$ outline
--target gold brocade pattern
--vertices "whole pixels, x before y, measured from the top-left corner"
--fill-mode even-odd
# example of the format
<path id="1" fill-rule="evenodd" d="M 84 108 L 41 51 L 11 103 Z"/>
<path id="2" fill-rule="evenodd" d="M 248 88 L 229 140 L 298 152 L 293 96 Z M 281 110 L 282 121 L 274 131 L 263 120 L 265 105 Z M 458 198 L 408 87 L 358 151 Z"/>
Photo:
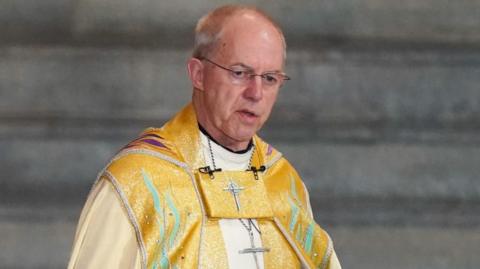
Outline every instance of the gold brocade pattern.
<path id="1" fill-rule="evenodd" d="M 205 269 L 209 269 L 228 268 L 228 261 L 227 254 L 225 249 L 225 245 L 218 221 L 218 219 L 207 219 L 203 230 L 201 246 L 200 268 Z"/>
<path id="2" fill-rule="evenodd" d="M 262 232 L 262 244 L 270 249 L 270 251 L 264 253 L 264 268 L 300 268 L 300 263 L 292 248 L 287 241 L 282 235 L 278 228 L 272 220 L 258 220 L 259 227 Z"/>
<path id="3" fill-rule="evenodd" d="M 274 149 L 256 136 L 254 142 L 257 150 L 252 159 L 252 165 L 256 167 L 266 166 L 266 172 L 258 172 L 259 180 L 254 179 L 251 172 L 228 172 L 215 173 L 216 178 L 212 181 L 207 174 L 198 173 L 199 168 L 205 166 L 201 151 L 195 112 L 190 104 L 162 128 L 150 128 L 129 147 L 121 151 L 106 169 L 109 179 L 113 181 L 136 230 L 140 248 L 145 259 L 143 268 L 228 268 L 225 246 L 218 222 L 218 218 L 256 218 L 262 232 L 262 244 L 271 251 L 264 253 L 264 268 L 299 268 L 300 264 L 305 268 L 326 268 L 333 247 L 327 233 L 316 224 L 307 209 L 307 196 L 302 181 L 291 165 Z M 236 207 L 233 192 L 228 191 L 230 181 L 235 183 L 231 189 L 244 188 L 238 195 L 240 210 Z"/>

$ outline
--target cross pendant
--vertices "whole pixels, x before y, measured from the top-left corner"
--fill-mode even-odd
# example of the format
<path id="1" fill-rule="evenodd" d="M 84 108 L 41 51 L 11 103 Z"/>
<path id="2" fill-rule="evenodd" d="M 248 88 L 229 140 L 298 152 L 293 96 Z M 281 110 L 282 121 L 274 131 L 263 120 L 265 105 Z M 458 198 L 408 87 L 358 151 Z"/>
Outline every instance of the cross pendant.
<path id="1" fill-rule="evenodd" d="M 237 211 L 240 211 L 240 203 L 238 195 L 239 195 L 240 191 L 244 190 L 244 188 L 239 186 L 234 182 L 231 180 L 230 179 L 229 183 L 226 188 L 222 189 L 225 191 L 229 191 L 232 194 L 236 205 Z"/>
<path id="2" fill-rule="evenodd" d="M 244 223 L 242 219 L 238 219 L 246 229 L 248 232 L 251 247 L 240 250 L 239 249 L 239 254 L 252 254 L 254 259 L 255 264 L 257 269 L 260 269 L 260 266 L 257 254 L 258 253 L 268 252 L 271 249 L 259 247 L 255 247 L 254 236 L 254 232 L 252 228 L 253 225 L 260 235 L 260 231 L 255 225 L 250 218 L 249 220 L 248 218 L 248 226 Z"/>
<path id="3" fill-rule="evenodd" d="M 270 251 L 270 249 L 268 248 L 261 248 L 257 247 L 253 247 L 251 248 L 247 248 L 239 251 L 240 254 L 244 254 L 253 253 L 253 254 L 258 253 L 262 253 Z"/>

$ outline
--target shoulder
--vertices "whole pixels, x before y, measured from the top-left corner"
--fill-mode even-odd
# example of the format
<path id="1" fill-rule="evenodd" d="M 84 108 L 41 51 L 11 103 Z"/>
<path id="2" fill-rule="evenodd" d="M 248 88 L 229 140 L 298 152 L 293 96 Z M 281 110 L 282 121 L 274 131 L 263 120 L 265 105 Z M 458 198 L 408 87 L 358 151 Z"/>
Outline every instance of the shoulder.
<path id="1" fill-rule="evenodd" d="M 304 208 L 307 212 L 311 212 L 309 200 L 309 194 L 301 177 L 292 164 L 286 159 L 284 155 L 270 145 L 265 143 L 265 148 L 269 149 L 270 155 L 267 154 L 266 160 L 265 183 L 268 189 L 282 190 L 280 193 L 286 194 L 302 208 Z"/>
<path id="2" fill-rule="evenodd" d="M 155 181 L 162 181 L 163 178 L 177 177 L 188 177 L 190 173 L 188 166 L 183 162 L 181 157 L 174 145 L 162 132 L 162 129 L 150 128 L 144 131 L 139 137 L 131 141 L 116 154 L 107 165 L 101 174 L 112 182 L 118 188 L 127 185 L 133 185 L 146 180 L 146 177 L 155 177 Z"/>
<path id="3" fill-rule="evenodd" d="M 104 268 L 117 263 L 119 257 L 117 253 L 122 253 L 123 257 L 122 262 L 129 264 L 134 264 L 140 262 L 140 254 L 138 250 L 135 232 L 131 224 L 131 220 L 124 209 L 123 204 L 111 184 L 104 180 L 101 180 L 94 186 L 84 207 L 78 224 L 68 268 Z M 116 237 L 111 236 L 111 230 L 115 230 Z M 95 255 L 95 253 L 103 253 L 106 255 Z"/>
<path id="4" fill-rule="evenodd" d="M 177 160 L 181 158 L 173 142 L 169 138 L 162 128 L 147 128 L 136 138 L 130 142 L 120 150 L 116 157 L 120 155 L 124 155 L 128 152 L 148 152 L 153 155 L 162 156 L 166 156 Z"/>
<path id="5" fill-rule="evenodd" d="M 264 162 L 267 169 L 267 175 L 276 175 L 276 178 L 289 178 L 296 181 L 302 181 L 297 171 L 289 160 L 278 150 L 269 144 L 263 141 L 263 148 L 265 148 L 264 155 Z"/>

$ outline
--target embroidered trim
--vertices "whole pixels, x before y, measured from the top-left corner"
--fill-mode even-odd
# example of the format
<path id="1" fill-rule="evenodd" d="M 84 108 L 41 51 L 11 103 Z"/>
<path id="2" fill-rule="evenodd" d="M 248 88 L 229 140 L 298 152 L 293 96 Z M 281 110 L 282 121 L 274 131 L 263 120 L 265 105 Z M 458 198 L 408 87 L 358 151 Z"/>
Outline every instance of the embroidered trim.
<path id="1" fill-rule="evenodd" d="M 109 172 L 105 170 L 105 175 L 111 182 L 115 188 L 125 206 L 128 215 L 136 234 L 137 239 L 139 243 L 140 251 L 142 255 L 142 268 L 147 268 L 147 261 L 145 245 L 140 231 L 139 224 L 138 224 L 130 206 L 127 198 L 121 189 L 117 181 L 113 175 Z"/>
<path id="2" fill-rule="evenodd" d="M 313 215 L 313 211 L 312 211 L 310 199 L 308 189 L 307 189 L 305 184 L 302 180 L 301 182 L 304 189 L 304 191 L 306 198 L 307 210 L 310 215 L 311 218 L 314 219 Z"/>
<path id="3" fill-rule="evenodd" d="M 200 228 L 199 242 L 198 259 L 198 266 L 196 267 L 200 268 L 200 263 L 202 255 L 202 239 L 204 235 L 204 231 L 206 224 L 207 219 L 206 214 L 206 213 L 202 198 L 201 198 L 198 186 L 192 173 L 190 170 L 186 170 L 190 177 L 195 190 L 196 195 L 200 205 L 202 213 L 202 225 Z"/>
<path id="4" fill-rule="evenodd" d="M 198 262 L 197 268 L 201 268 L 200 265 L 201 265 L 202 249 L 202 240 L 204 235 L 204 231 L 206 224 L 207 219 L 206 214 L 206 213 L 202 198 L 201 198 L 198 186 L 191 171 L 187 171 L 192 181 L 192 185 L 194 186 L 195 191 L 198 201 L 199 201 L 202 213 L 202 226 L 200 227 L 199 244 L 198 255 L 198 259 L 197 264 Z"/>
<path id="5" fill-rule="evenodd" d="M 307 262 L 301 252 L 288 233 L 277 218 L 275 216 L 273 219 L 277 226 L 289 243 L 290 245 L 296 253 L 302 264 L 302 268 L 308 269 L 312 269 Z"/>
<path id="6" fill-rule="evenodd" d="M 95 180 L 91 188 L 90 189 L 88 197 L 90 197 L 90 196 L 96 187 L 99 183 L 102 177 L 105 173 L 106 169 L 111 165 L 114 160 L 113 157 L 101 170 L 97 175 Z"/>
<path id="7" fill-rule="evenodd" d="M 328 238 L 328 244 L 327 249 L 324 256 L 322 260 L 321 267 L 319 268 L 324 269 L 325 269 L 330 258 L 333 251 L 333 242 L 328 233 L 325 232 Z"/>
<path id="8" fill-rule="evenodd" d="M 90 208 L 91 207 L 86 205 L 88 205 L 93 202 L 93 201 L 98 194 L 99 190 L 96 189 L 105 173 L 106 170 L 110 165 L 113 161 L 113 159 L 109 161 L 97 174 L 94 182 L 90 188 L 90 189 L 87 196 L 87 202 L 83 207 L 82 211 L 80 215 L 81 216 L 84 214 L 83 209 L 88 208 Z"/>

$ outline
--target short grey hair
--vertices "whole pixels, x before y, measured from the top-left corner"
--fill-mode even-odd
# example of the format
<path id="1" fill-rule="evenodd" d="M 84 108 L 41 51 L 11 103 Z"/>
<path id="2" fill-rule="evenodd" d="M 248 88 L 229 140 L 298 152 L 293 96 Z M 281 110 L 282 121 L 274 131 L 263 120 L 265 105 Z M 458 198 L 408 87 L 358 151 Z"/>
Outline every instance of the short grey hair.
<path id="1" fill-rule="evenodd" d="M 248 12 L 254 13 L 265 19 L 273 25 L 279 33 L 281 37 L 284 49 L 283 53 L 284 61 L 286 58 L 286 48 L 287 46 L 283 32 L 279 25 L 268 15 L 264 12 L 255 7 L 243 5 L 226 5 L 215 9 L 199 19 L 195 29 L 195 33 L 194 46 L 192 56 L 199 59 L 209 57 L 211 52 L 215 49 L 216 45 L 222 34 L 223 26 L 225 22 L 236 15 Z"/>

